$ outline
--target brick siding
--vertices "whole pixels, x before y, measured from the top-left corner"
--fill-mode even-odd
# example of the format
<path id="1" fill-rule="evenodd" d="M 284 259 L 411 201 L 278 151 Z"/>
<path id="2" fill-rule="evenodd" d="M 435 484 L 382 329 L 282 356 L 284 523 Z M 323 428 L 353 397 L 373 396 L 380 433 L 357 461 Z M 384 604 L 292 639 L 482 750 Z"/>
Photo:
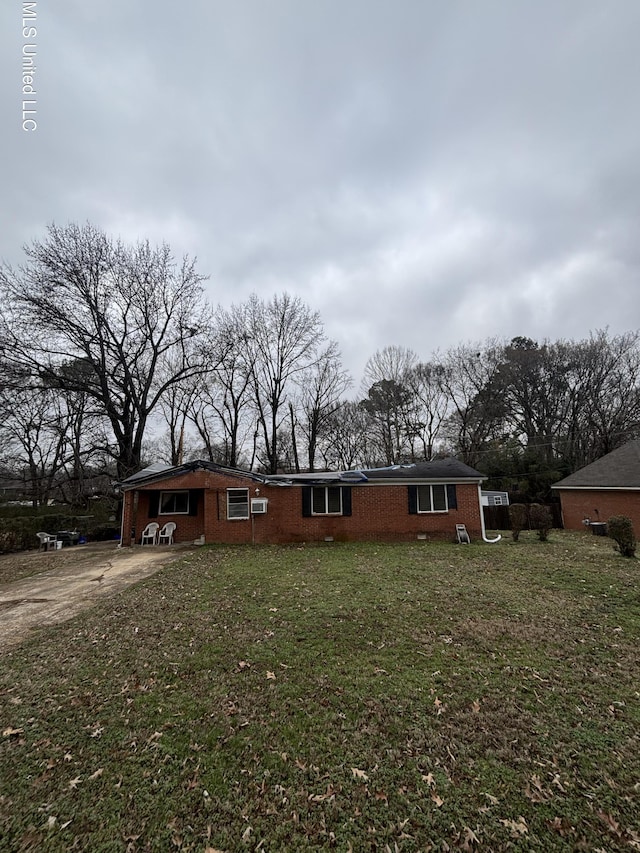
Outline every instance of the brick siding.
<path id="1" fill-rule="evenodd" d="M 592 521 L 606 522 L 613 515 L 626 515 L 632 520 L 636 534 L 640 533 L 640 491 L 622 490 L 559 489 L 562 508 L 563 520 L 565 529 L 574 530 L 585 529 L 582 520 L 587 517 Z"/>
<path id="2" fill-rule="evenodd" d="M 192 541 L 204 534 L 206 543 L 267 543 L 276 544 L 307 541 L 322 541 L 330 537 L 337 541 L 379 540 L 384 541 L 409 541 L 417 538 L 455 540 L 455 524 L 463 522 L 472 538 L 480 538 L 482 528 L 477 484 L 458 483 L 456 487 L 457 508 L 444 513 L 409 514 L 407 484 L 364 484 L 351 486 L 352 516 L 320 516 L 302 517 L 302 486 L 280 486 L 259 484 L 250 479 L 199 470 L 190 472 L 125 492 L 123 515 L 123 545 L 130 544 L 127 532 L 135 529 L 135 542 L 139 543 L 142 531 L 149 521 L 157 521 L 161 526 L 168 521 L 176 522 L 175 542 Z M 200 490 L 196 515 L 184 514 L 149 516 L 150 492 L 183 490 Z M 267 513 L 246 519 L 226 519 L 227 493 L 228 488 L 248 488 L 250 497 L 268 498 Z"/>

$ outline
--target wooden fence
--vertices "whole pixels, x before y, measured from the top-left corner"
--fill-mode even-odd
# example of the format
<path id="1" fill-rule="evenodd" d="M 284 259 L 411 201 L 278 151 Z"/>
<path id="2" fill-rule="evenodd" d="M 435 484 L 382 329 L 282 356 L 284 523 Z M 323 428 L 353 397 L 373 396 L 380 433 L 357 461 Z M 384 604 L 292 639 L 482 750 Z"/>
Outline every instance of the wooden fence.
<path id="1" fill-rule="evenodd" d="M 488 530 L 510 530 L 511 527 L 509 519 L 508 506 L 483 506 L 485 528 Z M 546 504 L 549 508 L 552 514 L 553 524 L 553 528 L 563 528 L 561 508 L 559 503 Z"/>

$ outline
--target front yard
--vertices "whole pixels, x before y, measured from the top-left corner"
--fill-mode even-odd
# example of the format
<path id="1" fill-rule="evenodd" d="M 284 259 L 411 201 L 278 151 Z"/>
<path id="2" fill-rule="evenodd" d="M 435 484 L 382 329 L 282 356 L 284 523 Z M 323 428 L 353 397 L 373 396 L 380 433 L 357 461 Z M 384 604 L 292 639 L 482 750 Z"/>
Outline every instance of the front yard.
<path id="1" fill-rule="evenodd" d="M 554 531 L 548 544 L 523 533 L 522 542 L 464 546 L 422 543 L 202 549 L 64 625 L 42 631 L 33 641 L 0 655 L 0 848 L 13 851 L 330 850 L 640 850 L 640 600 L 638 563 L 615 554 L 610 539 Z"/>

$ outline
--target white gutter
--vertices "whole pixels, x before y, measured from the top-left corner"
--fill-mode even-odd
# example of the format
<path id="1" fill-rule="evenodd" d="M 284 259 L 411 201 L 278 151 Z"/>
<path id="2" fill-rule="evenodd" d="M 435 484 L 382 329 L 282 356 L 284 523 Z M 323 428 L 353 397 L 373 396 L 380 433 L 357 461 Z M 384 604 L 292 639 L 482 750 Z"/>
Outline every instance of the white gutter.
<path id="1" fill-rule="evenodd" d="M 496 539 L 488 539 L 486 535 L 485 525 L 484 520 L 484 514 L 482 506 L 481 497 L 481 486 L 482 485 L 478 484 L 478 498 L 480 513 L 481 526 L 482 538 L 484 542 L 489 543 L 496 543 L 500 541 L 502 537 L 499 533 Z"/>

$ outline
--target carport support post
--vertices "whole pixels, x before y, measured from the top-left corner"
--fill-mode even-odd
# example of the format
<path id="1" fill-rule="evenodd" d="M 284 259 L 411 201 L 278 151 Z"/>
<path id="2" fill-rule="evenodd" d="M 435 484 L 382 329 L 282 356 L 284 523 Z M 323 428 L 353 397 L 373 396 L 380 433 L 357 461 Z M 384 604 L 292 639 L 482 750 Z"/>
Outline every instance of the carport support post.
<path id="1" fill-rule="evenodd" d="M 122 517 L 121 530 L 121 536 L 120 541 L 121 547 L 131 547 L 131 536 L 130 532 L 132 527 L 133 517 L 134 490 L 126 490 L 123 495 Z"/>
<path id="2" fill-rule="evenodd" d="M 204 535 L 206 543 L 215 542 L 215 525 L 217 521 L 218 501 L 218 492 L 206 487 L 204 491 L 202 528 L 199 535 Z"/>

